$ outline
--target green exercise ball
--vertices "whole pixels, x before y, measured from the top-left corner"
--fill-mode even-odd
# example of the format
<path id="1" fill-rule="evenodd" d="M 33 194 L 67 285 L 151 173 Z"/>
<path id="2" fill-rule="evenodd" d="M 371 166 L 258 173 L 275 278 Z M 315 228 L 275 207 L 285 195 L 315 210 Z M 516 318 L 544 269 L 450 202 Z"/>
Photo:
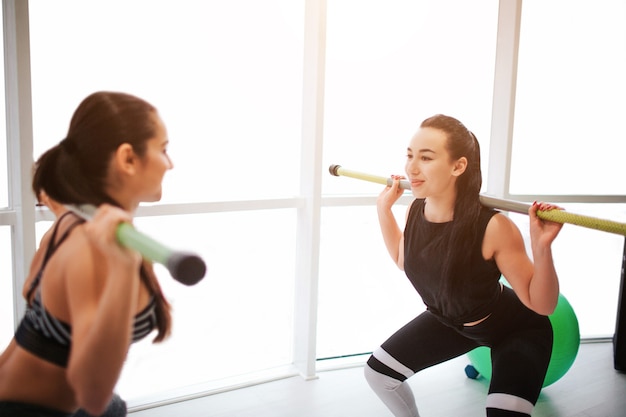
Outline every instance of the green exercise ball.
<path id="1" fill-rule="evenodd" d="M 544 381 L 543 387 L 547 387 L 561 378 L 571 367 L 577 355 L 580 343 L 580 337 L 578 321 L 574 311 L 571 305 L 563 295 L 559 293 L 558 303 L 554 312 L 549 316 L 553 329 L 554 340 L 551 358 Z M 490 380 L 492 375 L 492 369 L 490 348 L 486 347 L 480 347 L 471 351 L 467 354 L 473 366 L 478 373 L 488 380 Z"/>

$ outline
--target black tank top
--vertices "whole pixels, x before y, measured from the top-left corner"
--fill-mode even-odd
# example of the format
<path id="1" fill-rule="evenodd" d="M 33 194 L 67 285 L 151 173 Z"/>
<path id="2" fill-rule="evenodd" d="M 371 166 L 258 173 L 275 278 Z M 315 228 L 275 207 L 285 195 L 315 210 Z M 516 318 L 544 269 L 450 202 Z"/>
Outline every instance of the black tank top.
<path id="1" fill-rule="evenodd" d="M 441 297 L 442 283 L 450 277 L 444 277 L 442 268 L 445 254 L 434 243 L 445 234 L 449 234 L 453 222 L 439 223 L 428 222 L 424 216 L 425 199 L 416 199 L 411 205 L 404 232 L 404 268 L 407 276 L 422 298 L 428 310 L 448 324 L 456 326 L 481 319 L 491 313 L 501 294 L 500 278 L 501 274 L 494 260 L 484 260 L 482 253 L 482 243 L 488 222 L 497 211 L 483 207 L 476 225 L 479 238 L 475 244 L 463 249 L 471 252 L 466 265 L 456 265 L 448 270 L 462 274 L 463 291 L 453 297 Z M 454 242 L 458 245 L 470 245 L 466 242 Z M 445 303 L 444 300 L 451 298 L 455 301 Z"/>

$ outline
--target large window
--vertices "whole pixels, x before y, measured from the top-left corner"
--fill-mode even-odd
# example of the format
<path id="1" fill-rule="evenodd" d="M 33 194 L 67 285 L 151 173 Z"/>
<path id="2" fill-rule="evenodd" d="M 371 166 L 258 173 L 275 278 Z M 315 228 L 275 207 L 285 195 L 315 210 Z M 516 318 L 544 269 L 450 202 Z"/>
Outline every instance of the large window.
<path id="1" fill-rule="evenodd" d="M 296 214 L 295 206 L 263 210 L 247 205 L 244 211 L 202 214 L 185 214 L 186 206 L 177 203 L 201 203 L 291 197 L 298 195 L 304 11 L 303 1 L 268 0 L 184 1 L 145 0 L 59 1 L 34 0 L 30 2 L 32 89 L 35 158 L 64 137 L 73 111 L 84 97 L 97 90 L 123 91 L 138 95 L 156 105 L 167 127 L 174 169 L 166 174 L 162 203 L 175 204 L 167 209 L 172 215 L 141 217 L 136 220 L 137 227 L 171 246 L 199 253 L 208 264 L 207 278 L 192 288 L 176 283 L 163 268 L 157 269 L 161 282 L 173 306 L 174 326 L 172 338 L 162 345 L 151 345 L 150 339 L 132 347 L 118 391 L 133 404 L 146 396 L 167 397 L 166 391 L 292 364 Z"/>
<path id="2" fill-rule="evenodd" d="M 176 2 L 165 0 L 100 0 L 96 1 L 66 0 L 55 2 L 36 0 L 30 2 L 30 14 L 34 136 L 35 156 L 64 138 L 72 112 L 85 96 L 97 90 L 125 91 L 145 98 L 157 106 L 166 125 L 171 143 L 170 150 L 175 168 L 165 179 L 163 203 L 196 202 L 262 198 L 297 195 L 298 187 L 303 40 L 303 2 L 279 0 L 242 0 L 224 1 L 184 0 Z"/>
<path id="3" fill-rule="evenodd" d="M 511 194 L 626 195 L 626 183 L 623 179 L 623 156 L 626 152 L 623 122 L 626 111 L 626 28 L 626 2 L 621 0 L 583 1 L 556 0 L 548 2 L 537 0 L 524 0 L 522 9 L 513 154 L 511 173 Z"/>
<path id="4" fill-rule="evenodd" d="M 622 156 L 626 153 L 626 142 L 623 137 L 623 122 L 626 111 L 626 28 L 623 23 L 626 18 L 626 2 L 620 0 L 586 1 L 550 1 L 524 0 L 522 11 L 510 189 L 511 194 L 564 196 L 577 194 L 583 202 L 587 196 L 626 196 Z M 614 331 L 624 237 L 566 225 L 555 245 L 557 269 L 560 273 L 562 293 L 568 298 L 577 312 L 582 336 L 611 336 Z M 572 212 L 621 221 L 626 220 L 626 204 L 597 204 L 561 204 Z"/>
<path id="5" fill-rule="evenodd" d="M 396 330 L 425 309 L 424 305 L 407 278 L 393 263 L 388 255 L 380 234 L 375 206 L 331 207 L 324 209 L 323 214 L 320 265 L 320 276 L 317 355 L 320 360 L 366 353 L 374 349 Z M 406 206 L 398 205 L 396 215 L 403 219 Z"/>
<path id="6" fill-rule="evenodd" d="M 177 248 L 194 248 L 207 261 L 209 270 L 205 279 L 193 287 L 185 287 L 172 279 L 163 267 L 157 269 L 165 293 L 172 304 L 173 318 L 173 335 L 165 343 L 154 345 L 147 339 L 132 347 L 119 388 L 128 396 L 145 396 L 167 390 L 196 385 L 288 365 L 292 362 L 295 238 L 294 230 L 295 210 L 263 210 L 251 212 L 238 212 L 139 218 L 137 228 L 153 231 L 152 236 Z"/>
<path id="7" fill-rule="evenodd" d="M 328 1 L 324 150 L 325 166 L 339 164 L 346 168 L 377 175 L 404 174 L 407 144 L 423 119 L 441 112 L 456 117 L 475 133 L 481 144 L 484 176 L 486 172 L 490 137 L 491 107 L 494 76 L 498 2 L 434 1 L 345 1 Z M 323 358 L 372 351 L 394 331 L 424 309 L 424 305 L 404 275 L 389 258 L 380 234 L 374 201 L 382 186 L 349 178 L 337 178 L 328 174 L 324 178 L 324 195 L 372 195 L 371 206 L 365 207 L 324 208 L 322 215 L 320 270 L 320 295 L 318 333 L 318 356 Z M 399 203 L 396 218 L 403 222 L 406 207 Z"/>
<path id="8" fill-rule="evenodd" d="M 327 165 L 333 164 L 386 176 L 393 173 L 403 173 L 407 144 L 423 119 L 438 113 L 443 113 L 457 118 L 476 134 L 483 150 L 483 162 L 487 161 L 490 136 L 491 110 L 497 26 L 498 0 L 471 2 L 460 0 L 436 1 L 413 1 L 409 0 L 375 1 L 344 0 L 328 2 L 324 148 L 324 160 Z M 348 180 L 343 181 L 327 176 L 324 180 L 324 194 L 344 194 L 377 193 L 378 188 Z M 486 175 L 486 162 L 482 168 Z"/>

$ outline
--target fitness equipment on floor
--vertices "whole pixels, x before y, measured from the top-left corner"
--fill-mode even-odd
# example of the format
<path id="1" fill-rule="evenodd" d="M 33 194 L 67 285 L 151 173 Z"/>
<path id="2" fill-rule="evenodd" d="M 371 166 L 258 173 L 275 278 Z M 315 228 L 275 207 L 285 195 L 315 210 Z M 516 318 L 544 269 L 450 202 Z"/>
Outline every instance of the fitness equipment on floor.
<path id="1" fill-rule="evenodd" d="M 578 322 L 576 315 L 572 307 L 566 298 L 560 293 L 557 305 L 554 312 L 549 317 L 553 330 L 553 343 L 552 354 L 543 385 L 543 387 L 547 387 L 561 378 L 571 367 L 578 353 L 580 342 L 580 336 Z M 466 374 L 470 379 L 475 379 L 481 376 L 490 381 L 492 375 L 491 354 L 491 348 L 483 346 L 473 350 L 467 354 L 471 362 L 465 369 Z"/>

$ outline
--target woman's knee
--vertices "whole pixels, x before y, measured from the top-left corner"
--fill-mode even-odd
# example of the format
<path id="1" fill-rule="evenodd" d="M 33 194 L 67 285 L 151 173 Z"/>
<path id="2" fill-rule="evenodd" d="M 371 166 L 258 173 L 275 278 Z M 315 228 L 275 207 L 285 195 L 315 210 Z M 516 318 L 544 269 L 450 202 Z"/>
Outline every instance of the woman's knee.
<path id="1" fill-rule="evenodd" d="M 384 374 L 373 369 L 370 365 L 366 363 L 364 367 L 364 376 L 370 387 L 375 391 L 384 390 L 388 391 L 392 391 L 398 388 L 398 387 L 403 381 Z"/>

